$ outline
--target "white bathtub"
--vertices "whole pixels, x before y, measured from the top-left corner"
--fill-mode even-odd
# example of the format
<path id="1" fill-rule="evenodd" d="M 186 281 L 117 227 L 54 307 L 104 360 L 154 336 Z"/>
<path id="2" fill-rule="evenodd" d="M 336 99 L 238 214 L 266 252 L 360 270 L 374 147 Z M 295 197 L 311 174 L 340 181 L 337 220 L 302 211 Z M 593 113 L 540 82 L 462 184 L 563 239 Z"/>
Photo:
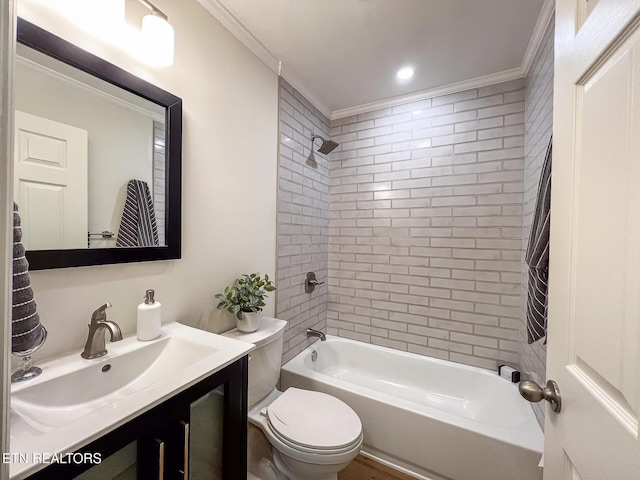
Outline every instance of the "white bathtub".
<path id="1" fill-rule="evenodd" d="M 540 480 L 542 475 L 538 467 L 543 448 L 543 435 L 531 407 L 518 393 L 517 386 L 490 371 L 327 335 L 327 342 L 318 341 L 282 367 L 281 384 L 283 389 L 292 386 L 325 392 L 342 399 L 356 411 L 362 420 L 364 432 L 363 452 L 418 477 L 433 480 Z M 317 360 L 312 360 L 313 351 L 317 352 Z"/>

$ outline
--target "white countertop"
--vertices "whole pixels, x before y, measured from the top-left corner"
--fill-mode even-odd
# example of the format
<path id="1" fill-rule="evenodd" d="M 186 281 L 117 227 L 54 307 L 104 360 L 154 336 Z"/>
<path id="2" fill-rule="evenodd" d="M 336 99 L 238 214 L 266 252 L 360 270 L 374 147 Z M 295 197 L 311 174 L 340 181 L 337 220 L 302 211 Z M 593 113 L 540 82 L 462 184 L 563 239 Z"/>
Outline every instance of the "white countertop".
<path id="1" fill-rule="evenodd" d="M 11 409 L 11 422 L 10 426 L 12 462 L 10 466 L 10 479 L 15 480 L 22 479 L 47 466 L 39 461 L 39 454 L 55 454 L 70 453 L 113 430 L 234 362 L 255 348 L 252 344 L 235 340 L 176 323 L 164 324 L 160 338 L 147 342 L 139 342 L 134 334 L 119 342 L 107 343 L 108 354 L 92 360 L 81 359 L 79 350 L 40 364 L 43 373 L 34 380 L 12 384 L 12 394 L 32 388 L 35 392 L 46 391 L 46 383 L 58 376 L 81 369 L 110 363 L 120 356 L 137 348 L 142 344 L 150 345 L 156 342 L 167 342 L 167 337 L 177 338 L 206 347 L 208 354 L 165 376 L 155 373 L 141 382 L 135 381 L 110 394 L 108 402 L 91 401 L 87 411 L 77 408 L 68 423 L 64 412 L 60 412 L 62 416 L 48 426 L 42 427 L 35 418 L 45 418 L 48 408 L 38 413 L 38 407 L 29 408 L 29 402 L 17 401 Z"/>

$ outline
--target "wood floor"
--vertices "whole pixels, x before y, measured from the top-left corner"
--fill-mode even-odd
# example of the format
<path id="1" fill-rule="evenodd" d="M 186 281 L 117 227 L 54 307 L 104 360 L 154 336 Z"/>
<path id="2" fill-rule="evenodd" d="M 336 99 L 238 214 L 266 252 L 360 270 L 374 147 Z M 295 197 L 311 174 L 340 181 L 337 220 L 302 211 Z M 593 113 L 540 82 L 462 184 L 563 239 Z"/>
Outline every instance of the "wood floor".
<path id="1" fill-rule="evenodd" d="M 399 472 L 389 467 L 361 455 L 358 455 L 345 469 L 338 473 L 338 480 L 415 480 L 415 478 L 404 473 Z"/>

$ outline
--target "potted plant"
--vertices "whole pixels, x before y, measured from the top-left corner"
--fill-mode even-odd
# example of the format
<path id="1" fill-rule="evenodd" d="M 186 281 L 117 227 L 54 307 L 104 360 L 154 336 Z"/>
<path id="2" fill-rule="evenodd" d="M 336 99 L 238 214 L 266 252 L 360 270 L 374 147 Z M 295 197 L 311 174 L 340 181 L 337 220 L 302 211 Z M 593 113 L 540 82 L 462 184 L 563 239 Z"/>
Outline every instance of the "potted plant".
<path id="1" fill-rule="evenodd" d="M 259 273 L 254 273 L 249 275 L 243 274 L 241 278 L 236 279 L 233 286 L 227 286 L 223 292 L 215 295 L 219 302 L 216 309 L 225 310 L 235 315 L 237 320 L 237 329 L 243 332 L 253 332 L 258 329 L 260 322 L 260 313 L 265 305 L 264 299 L 267 297 L 266 292 L 277 290 L 273 283 L 265 273 L 264 280 Z"/>

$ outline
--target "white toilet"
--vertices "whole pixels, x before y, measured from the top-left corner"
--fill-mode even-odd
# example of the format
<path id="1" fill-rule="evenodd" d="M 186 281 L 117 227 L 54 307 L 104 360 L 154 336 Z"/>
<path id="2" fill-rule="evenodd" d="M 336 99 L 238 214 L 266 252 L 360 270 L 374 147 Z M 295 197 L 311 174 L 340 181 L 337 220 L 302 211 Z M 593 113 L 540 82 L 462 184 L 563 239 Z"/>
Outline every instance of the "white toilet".
<path id="1" fill-rule="evenodd" d="M 228 337 L 255 344 L 257 348 L 250 354 L 248 383 L 249 457 L 260 451 L 259 436 L 251 429 L 252 425 L 259 428 L 271 445 L 275 471 L 269 476 L 273 478 L 295 480 L 336 480 L 338 472 L 357 456 L 362 444 L 362 425 L 358 416 L 349 406 L 335 397 L 319 392 L 290 388 L 283 393 L 276 389 L 280 371 L 283 346 L 283 337 L 286 321 L 263 316 L 258 332 L 244 333 L 235 329 L 223 334 Z M 266 459 L 260 467 L 261 472 L 250 472 L 250 478 L 265 478 L 265 464 L 270 463 Z"/>

